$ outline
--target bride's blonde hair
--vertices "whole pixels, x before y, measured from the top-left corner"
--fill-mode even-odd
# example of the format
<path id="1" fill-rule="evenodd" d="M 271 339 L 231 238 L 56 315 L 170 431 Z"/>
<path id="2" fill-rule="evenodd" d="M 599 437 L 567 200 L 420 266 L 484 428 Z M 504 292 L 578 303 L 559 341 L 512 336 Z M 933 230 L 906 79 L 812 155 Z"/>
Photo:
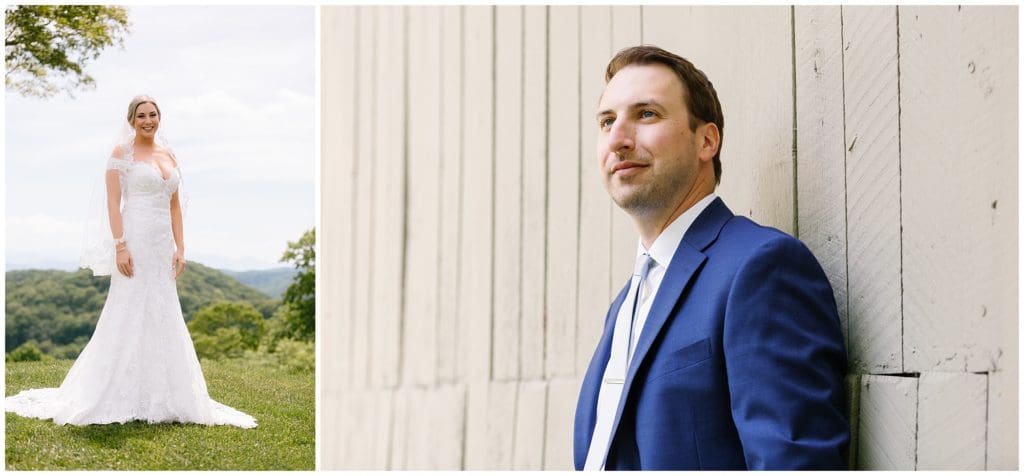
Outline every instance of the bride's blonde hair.
<path id="1" fill-rule="evenodd" d="M 158 116 L 162 115 L 161 114 L 159 106 L 153 98 L 147 95 L 139 95 L 134 97 L 128 107 L 128 110 L 126 118 L 129 124 L 133 124 L 134 118 L 138 107 L 147 103 L 152 104 L 156 109 Z"/>

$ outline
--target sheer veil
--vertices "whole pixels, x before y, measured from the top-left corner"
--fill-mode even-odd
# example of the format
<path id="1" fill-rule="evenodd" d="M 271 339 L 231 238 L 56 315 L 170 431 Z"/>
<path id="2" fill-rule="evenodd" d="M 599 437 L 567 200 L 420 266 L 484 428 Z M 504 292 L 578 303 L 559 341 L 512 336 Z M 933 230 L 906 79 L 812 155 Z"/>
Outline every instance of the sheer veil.
<path id="1" fill-rule="evenodd" d="M 97 172 L 94 177 L 92 191 L 84 222 L 79 266 L 83 269 L 87 268 L 92 270 L 94 276 L 108 276 L 115 270 L 115 245 L 110 225 L 107 204 L 106 174 L 108 170 L 119 167 L 113 162 L 120 159 L 113 157 L 113 151 L 119 148 L 122 152 L 122 159 L 134 161 L 135 130 L 129 123 L 123 122 L 122 128 L 110 149 L 110 156 L 104 163 L 103 170 Z M 170 151 L 177 165 L 180 179 L 178 187 L 179 201 L 182 207 L 183 219 L 188 200 L 183 188 L 184 184 L 181 161 L 173 151 L 161 127 L 158 131 L 155 138 L 156 144 Z M 122 198 L 124 191 L 124 184 L 122 175 Z"/>

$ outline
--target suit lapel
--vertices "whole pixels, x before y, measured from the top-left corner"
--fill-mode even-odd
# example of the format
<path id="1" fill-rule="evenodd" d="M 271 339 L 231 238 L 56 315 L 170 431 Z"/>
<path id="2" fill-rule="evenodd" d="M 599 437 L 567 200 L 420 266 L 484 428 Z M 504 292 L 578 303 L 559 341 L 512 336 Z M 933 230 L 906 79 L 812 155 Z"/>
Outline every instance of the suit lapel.
<path id="1" fill-rule="evenodd" d="M 687 231 L 677 249 L 656 294 L 639 339 L 629 367 L 611 433 L 613 441 L 620 420 L 623 408 L 633 386 L 635 373 L 646 359 L 653 343 L 671 317 L 672 311 L 683 296 L 683 292 L 697 273 L 706 259 L 703 251 L 714 242 L 722 228 L 733 215 L 720 198 L 716 198 L 697 218 Z M 607 324 L 605 334 L 610 334 Z M 604 358 L 607 362 L 607 349 Z M 600 367 L 603 372 L 604 363 Z M 610 345 L 610 335 L 608 339 Z"/>

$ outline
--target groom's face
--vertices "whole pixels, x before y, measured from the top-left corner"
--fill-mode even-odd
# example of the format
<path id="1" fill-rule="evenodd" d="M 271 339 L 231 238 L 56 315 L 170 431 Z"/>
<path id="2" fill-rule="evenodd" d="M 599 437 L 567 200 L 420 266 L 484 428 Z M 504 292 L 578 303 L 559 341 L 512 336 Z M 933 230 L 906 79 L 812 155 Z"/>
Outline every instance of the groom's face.
<path id="1" fill-rule="evenodd" d="M 700 143 L 690 127 L 691 118 L 684 100 L 685 91 L 681 82 L 672 70 L 661 64 L 627 66 L 618 71 L 608 83 L 600 100 L 597 117 L 599 130 L 597 144 L 598 165 L 608 193 L 619 206 L 632 215 L 654 212 L 677 205 L 694 184 L 698 173 L 698 154 Z"/>

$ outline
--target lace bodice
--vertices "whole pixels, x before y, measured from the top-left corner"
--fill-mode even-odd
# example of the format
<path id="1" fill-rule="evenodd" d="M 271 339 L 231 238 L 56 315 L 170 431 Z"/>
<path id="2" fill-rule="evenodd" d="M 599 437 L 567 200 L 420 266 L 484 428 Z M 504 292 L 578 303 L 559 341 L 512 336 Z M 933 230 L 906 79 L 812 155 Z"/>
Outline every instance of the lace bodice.
<path id="1" fill-rule="evenodd" d="M 119 171 L 123 207 L 136 204 L 153 207 L 158 206 L 168 206 L 170 198 L 179 187 L 181 179 L 179 167 L 175 167 L 168 178 L 164 179 L 161 172 L 155 165 L 134 160 L 129 149 L 123 158 L 110 157 L 107 168 Z"/>

